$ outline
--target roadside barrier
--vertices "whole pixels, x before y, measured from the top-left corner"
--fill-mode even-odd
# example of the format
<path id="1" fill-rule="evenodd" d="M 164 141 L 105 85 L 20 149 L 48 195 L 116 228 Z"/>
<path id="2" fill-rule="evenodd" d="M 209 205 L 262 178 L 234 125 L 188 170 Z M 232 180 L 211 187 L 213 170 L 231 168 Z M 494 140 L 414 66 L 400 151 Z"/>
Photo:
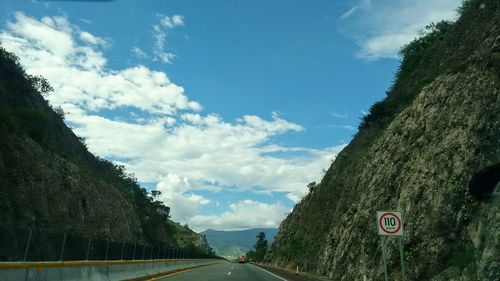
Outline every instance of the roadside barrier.
<path id="1" fill-rule="evenodd" d="M 38 281 L 80 281 L 84 280 L 103 281 L 108 281 L 134 279 L 147 276 L 198 266 L 207 265 L 220 261 L 219 259 L 180 259 L 178 260 L 153 260 L 145 261 L 141 260 L 135 261 L 82 261 L 60 262 L 14 262 L 0 263 L 0 280 L 25 281 L 37 280 Z"/>
<path id="2" fill-rule="evenodd" d="M 80 237 L 66 233 L 53 232 L 47 229 L 34 228 L 29 229 L 0 225 L 0 280 L 16 281 L 47 280 L 64 281 L 81 280 L 106 280 L 104 281 L 131 279 L 145 276 L 158 274 L 163 272 L 213 263 L 221 258 L 213 255 L 209 248 L 205 249 L 195 248 L 176 248 L 168 247 L 166 243 L 162 245 L 152 245 L 138 242 L 132 243 L 102 239 L 91 237 Z"/>

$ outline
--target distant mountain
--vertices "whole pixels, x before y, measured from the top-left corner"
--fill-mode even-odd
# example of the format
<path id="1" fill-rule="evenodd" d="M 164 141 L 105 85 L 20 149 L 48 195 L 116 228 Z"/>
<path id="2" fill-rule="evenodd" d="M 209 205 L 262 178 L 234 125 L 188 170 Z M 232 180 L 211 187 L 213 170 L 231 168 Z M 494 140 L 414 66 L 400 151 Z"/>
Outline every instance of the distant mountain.
<path id="1" fill-rule="evenodd" d="M 259 232 L 264 232 L 270 245 L 274 239 L 278 232 L 278 228 L 253 228 L 253 229 L 234 231 L 221 231 L 209 229 L 201 233 L 205 235 L 210 245 L 218 255 L 230 258 L 235 258 L 239 255 L 244 253 L 253 248 L 256 241 L 256 237 Z"/>

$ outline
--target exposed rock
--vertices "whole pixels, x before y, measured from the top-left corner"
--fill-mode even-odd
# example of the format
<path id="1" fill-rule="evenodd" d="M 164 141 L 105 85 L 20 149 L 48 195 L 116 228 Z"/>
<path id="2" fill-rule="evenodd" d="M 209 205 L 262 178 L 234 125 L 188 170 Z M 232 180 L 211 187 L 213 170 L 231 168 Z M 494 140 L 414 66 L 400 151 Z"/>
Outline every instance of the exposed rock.
<path id="1" fill-rule="evenodd" d="M 284 266 L 298 266 L 324 275 L 333 280 L 362 280 L 364 274 L 371 280 L 383 280 L 383 267 L 375 220 L 375 210 L 400 210 L 404 217 L 404 253 L 407 266 L 407 280 L 498 280 L 500 276 L 499 249 L 500 241 L 500 206 L 495 202 L 478 200 L 470 195 L 469 186 L 470 179 L 483 168 L 500 163 L 500 76 L 499 59 L 491 52 L 500 33 L 500 4 L 496 1 L 483 1 L 489 9 L 468 11 L 451 28 L 442 41 L 428 47 L 434 51 L 422 59 L 413 72 L 400 74 L 388 98 L 404 94 L 404 89 L 418 84 L 423 73 L 435 73 L 431 80 L 417 91 L 416 96 L 403 110 L 384 122 L 362 128 L 351 143 L 339 155 L 326 174 L 317 190 L 307 195 L 285 220 L 267 258 Z M 386 240 L 390 280 L 400 280 L 399 249 L 395 238 Z M 433 64 L 440 65 L 441 69 L 426 69 Z"/>

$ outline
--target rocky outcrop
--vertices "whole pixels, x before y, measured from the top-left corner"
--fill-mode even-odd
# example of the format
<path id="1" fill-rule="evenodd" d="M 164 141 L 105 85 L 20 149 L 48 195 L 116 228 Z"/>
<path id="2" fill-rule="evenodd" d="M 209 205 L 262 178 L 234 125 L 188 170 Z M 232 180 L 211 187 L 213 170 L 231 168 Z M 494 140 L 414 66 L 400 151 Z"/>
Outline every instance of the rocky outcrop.
<path id="1" fill-rule="evenodd" d="M 0 172 L 4 181 L 0 190 L 0 204 L 1 208 L 0 219 L 3 225 L 31 227 L 38 227 L 58 232 L 67 232 L 86 237 L 96 237 L 129 242 L 143 239 L 141 224 L 135 210 L 135 206 L 116 188 L 104 181 L 96 180 L 94 174 L 90 171 L 82 168 L 56 154 L 46 151 L 30 138 L 10 136 L 2 138 L 0 152 Z"/>
<path id="2" fill-rule="evenodd" d="M 469 8 L 437 41 L 425 47 L 433 50 L 419 59 L 418 63 L 408 72 L 408 59 L 404 61 L 398 77 L 386 100 L 409 93 L 406 88 L 416 89 L 416 94 L 399 112 L 379 122 L 373 122 L 362 127 L 351 143 L 341 152 L 316 189 L 295 206 L 293 211 L 280 226 L 280 231 L 267 256 L 268 261 L 287 266 L 296 266 L 328 276 L 331 280 L 361 280 L 365 274 L 369 280 L 384 280 L 379 238 L 376 231 L 375 210 L 399 210 L 403 213 L 405 235 L 403 241 L 408 280 L 497 280 L 500 276 L 499 250 L 500 240 L 500 207 L 497 202 L 473 197 L 468 187 L 474 175 L 486 168 L 500 163 L 500 66 L 500 4 L 496 1 L 468 1 Z M 399 250 L 395 239 L 387 239 L 390 280 L 400 280 Z"/>

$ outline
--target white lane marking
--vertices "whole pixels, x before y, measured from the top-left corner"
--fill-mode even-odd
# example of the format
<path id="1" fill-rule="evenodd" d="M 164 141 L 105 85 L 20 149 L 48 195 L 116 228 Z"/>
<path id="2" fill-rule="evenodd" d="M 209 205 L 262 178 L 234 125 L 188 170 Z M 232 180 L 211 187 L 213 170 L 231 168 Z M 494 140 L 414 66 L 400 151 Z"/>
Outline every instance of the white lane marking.
<path id="1" fill-rule="evenodd" d="M 227 275 L 229 275 L 227 276 L 231 275 L 231 271 L 229 271 Z"/>
<path id="2" fill-rule="evenodd" d="M 249 264 L 271 275 L 283 281 L 288 281 L 288 280 L 274 274 L 264 269 L 259 267 L 252 264 Z"/>
<path id="3" fill-rule="evenodd" d="M 231 268 L 231 270 L 233 270 L 235 265 L 233 264 Z"/>

